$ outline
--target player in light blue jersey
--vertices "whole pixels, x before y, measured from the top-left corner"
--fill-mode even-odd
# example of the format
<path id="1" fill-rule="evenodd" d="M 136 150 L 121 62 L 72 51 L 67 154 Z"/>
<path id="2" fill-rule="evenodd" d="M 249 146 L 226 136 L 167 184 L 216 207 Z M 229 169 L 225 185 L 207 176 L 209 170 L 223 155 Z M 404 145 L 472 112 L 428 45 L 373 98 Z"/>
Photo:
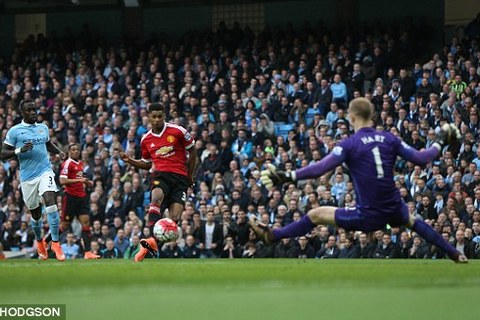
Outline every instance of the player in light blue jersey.
<path id="1" fill-rule="evenodd" d="M 48 256 L 46 243 L 41 234 L 42 227 L 42 210 L 41 203 L 42 197 L 52 237 L 52 248 L 58 261 L 64 261 L 65 257 L 59 243 L 59 219 L 58 208 L 56 204 L 56 194 L 58 190 L 55 180 L 55 175 L 52 170 L 48 152 L 58 154 L 65 159 L 65 153 L 50 141 L 49 133 L 49 129 L 45 124 L 36 122 L 37 118 L 37 112 L 36 107 L 33 101 L 22 101 L 20 104 L 20 111 L 23 117 L 23 121 L 9 129 L 2 147 L 0 158 L 6 160 L 14 157 L 18 158 L 20 169 L 20 181 L 22 193 L 24 201 L 32 216 L 31 221 L 31 225 L 35 234 L 39 259 L 46 260 Z"/>

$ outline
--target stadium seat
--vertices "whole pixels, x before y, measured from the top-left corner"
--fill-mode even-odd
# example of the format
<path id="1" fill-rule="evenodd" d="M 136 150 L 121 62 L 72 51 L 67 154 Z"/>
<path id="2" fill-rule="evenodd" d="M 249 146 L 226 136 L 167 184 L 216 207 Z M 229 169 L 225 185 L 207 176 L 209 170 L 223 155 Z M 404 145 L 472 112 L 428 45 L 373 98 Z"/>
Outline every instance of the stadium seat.
<path id="1" fill-rule="evenodd" d="M 145 191 L 144 194 L 144 200 L 143 205 L 146 206 L 150 204 L 150 193 L 152 193 L 148 190 L 149 191 Z"/>
<path id="2" fill-rule="evenodd" d="M 275 123 L 275 135 L 277 136 L 281 135 L 286 141 L 288 134 L 288 132 L 293 129 L 293 124 L 283 124 Z"/>

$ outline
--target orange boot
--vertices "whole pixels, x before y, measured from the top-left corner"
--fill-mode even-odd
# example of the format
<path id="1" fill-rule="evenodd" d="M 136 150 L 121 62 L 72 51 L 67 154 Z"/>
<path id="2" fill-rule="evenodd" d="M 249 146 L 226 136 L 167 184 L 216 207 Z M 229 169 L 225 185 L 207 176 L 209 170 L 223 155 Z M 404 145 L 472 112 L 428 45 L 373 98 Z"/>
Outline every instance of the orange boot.
<path id="1" fill-rule="evenodd" d="M 59 242 L 54 242 L 52 241 L 51 247 L 52 251 L 54 251 L 56 258 L 59 261 L 63 261 L 65 260 L 65 256 Z"/>
<path id="2" fill-rule="evenodd" d="M 37 246 L 37 251 L 38 255 L 41 260 L 47 260 L 48 258 L 47 245 L 45 239 L 43 239 L 40 241 L 36 240 Z"/>
<path id="3" fill-rule="evenodd" d="M 140 250 L 135 256 L 135 262 L 139 262 L 142 261 L 149 252 L 154 256 L 156 256 L 158 251 L 158 247 L 156 241 L 153 237 L 151 237 L 147 239 L 141 239 L 140 242 L 141 246 Z"/>

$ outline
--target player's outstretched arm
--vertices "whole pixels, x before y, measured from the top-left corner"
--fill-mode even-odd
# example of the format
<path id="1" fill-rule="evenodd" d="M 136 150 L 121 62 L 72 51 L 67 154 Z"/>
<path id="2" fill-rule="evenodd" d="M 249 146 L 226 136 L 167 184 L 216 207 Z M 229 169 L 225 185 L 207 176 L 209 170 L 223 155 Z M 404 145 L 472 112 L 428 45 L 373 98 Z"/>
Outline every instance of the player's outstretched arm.
<path id="1" fill-rule="evenodd" d="M 145 170 L 150 170 L 152 166 L 152 162 L 147 162 L 140 159 L 134 159 L 130 157 L 122 150 L 120 150 L 119 154 L 122 160 L 127 163 L 137 168 Z"/>
<path id="2" fill-rule="evenodd" d="M 0 155 L 0 159 L 3 160 L 7 160 L 16 157 L 18 154 L 30 151 L 33 147 L 33 145 L 31 142 L 27 142 L 23 147 L 15 149 L 14 147 L 9 145 L 5 143 L 3 143 L 2 148 Z"/>
<path id="3" fill-rule="evenodd" d="M 336 150 L 318 162 L 292 172 L 286 172 L 279 170 L 277 170 L 275 166 L 269 165 L 266 170 L 262 171 L 261 178 L 262 184 L 266 186 L 267 189 L 287 182 L 308 179 L 317 178 L 336 167 L 344 162 L 345 158 L 343 149 L 339 146 Z"/>
<path id="4" fill-rule="evenodd" d="M 317 178 L 330 171 L 334 169 L 345 161 L 346 157 L 345 154 L 345 150 L 340 146 L 336 146 L 331 153 L 326 156 L 320 161 L 302 168 L 295 171 L 295 176 L 296 180 L 301 180 Z"/>
<path id="5" fill-rule="evenodd" d="M 418 151 L 408 145 L 404 142 L 400 142 L 399 151 L 399 155 L 406 160 L 418 165 L 424 165 L 432 161 L 438 157 L 444 146 L 449 145 L 454 142 L 458 140 L 461 136 L 459 130 L 452 124 L 445 124 L 437 135 L 437 136 L 433 144 L 429 149 Z"/>

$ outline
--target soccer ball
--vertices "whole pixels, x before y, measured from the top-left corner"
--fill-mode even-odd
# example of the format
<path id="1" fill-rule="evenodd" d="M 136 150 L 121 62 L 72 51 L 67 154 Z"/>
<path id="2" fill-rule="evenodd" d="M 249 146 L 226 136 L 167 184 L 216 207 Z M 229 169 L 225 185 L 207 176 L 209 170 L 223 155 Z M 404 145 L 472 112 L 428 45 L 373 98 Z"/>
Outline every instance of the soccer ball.
<path id="1" fill-rule="evenodd" d="M 168 242 L 176 240 L 178 237 L 178 227 L 176 223 L 176 222 L 169 218 L 164 218 L 157 221 L 154 226 L 153 231 L 155 238 L 162 242 Z"/>

